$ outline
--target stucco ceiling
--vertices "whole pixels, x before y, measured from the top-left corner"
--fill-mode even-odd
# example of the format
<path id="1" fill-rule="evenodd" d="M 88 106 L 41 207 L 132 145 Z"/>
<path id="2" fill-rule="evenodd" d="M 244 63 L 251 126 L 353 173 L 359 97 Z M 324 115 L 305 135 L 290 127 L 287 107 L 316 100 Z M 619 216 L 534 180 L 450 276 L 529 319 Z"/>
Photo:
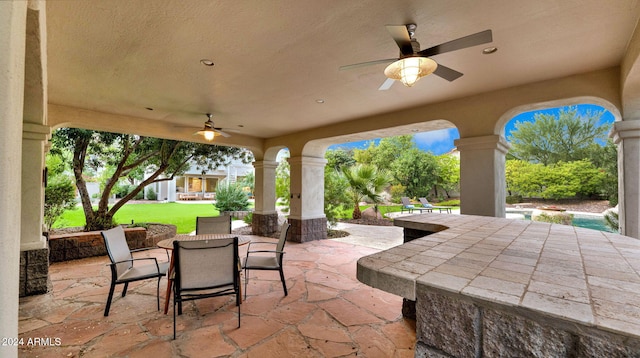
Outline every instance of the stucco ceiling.
<path id="1" fill-rule="evenodd" d="M 233 133 L 260 138 L 270 138 L 419 105 L 439 102 L 494 90 L 616 66 L 620 64 L 638 20 L 640 8 L 636 0 L 448 1 L 421 0 L 297 1 L 130 0 L 122 1 L 88 0 L 79 1 L 47 0 L 48 103 L 169 123 L 177 127 L 197 130 L 206 119 L 204 113 L 213 112 L 216 126 L 227 128 Z M 422 79 L 411 89 L 396 83 L 389 91 L 377 91 L 384 80 L 384 64 L 343 71 L 337 70 L 340 66 L 366 61 L 396 57 L 398 50 L 384 25 L 417 23 L 416 37 L 424 48 L 491 28 L 497 53 L 482 55 L 483 45 L 435 56 L 436 61 L 465 74 L 453 83 L 432 75 Z M 200 59 L 210 59 L 216 64 L 210 68 L 201 64 Z"/>

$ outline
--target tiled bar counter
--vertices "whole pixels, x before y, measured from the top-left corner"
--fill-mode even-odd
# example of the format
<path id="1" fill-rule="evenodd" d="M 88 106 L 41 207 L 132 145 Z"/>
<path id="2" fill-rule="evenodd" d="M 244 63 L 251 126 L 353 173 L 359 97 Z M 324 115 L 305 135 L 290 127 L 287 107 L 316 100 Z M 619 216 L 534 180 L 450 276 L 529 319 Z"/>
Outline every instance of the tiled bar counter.
<path id="1" fill-rule="evenodd" d="M 361 282 L 416 302 L 417 338 L 415 357 L 640 357 L 640 240 L 615 234 L 563 225 L 499 218 L 434 213 L 409 216 L 395 219 L 395 225 L 404 227 L 406 244 L 362 258 L 358 261 L 357 276 Z"/>

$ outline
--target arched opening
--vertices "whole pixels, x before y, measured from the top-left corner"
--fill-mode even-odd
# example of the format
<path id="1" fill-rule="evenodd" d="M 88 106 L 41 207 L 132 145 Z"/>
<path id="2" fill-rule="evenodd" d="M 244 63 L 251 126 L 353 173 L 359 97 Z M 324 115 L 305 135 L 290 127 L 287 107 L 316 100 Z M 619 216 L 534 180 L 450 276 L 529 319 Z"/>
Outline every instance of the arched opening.
<path id="1" fill-rule="evenodd" d="M 617 231 L 617 227 L 605 225 L 604 212 L 616 206 L 618 198 L 617 157 L 616 146 L 609 137 L 616 115 L 600 104 L 586 103 L 563 105 L 555 103 L 546 107 L 536 106 L 535 110 L 521 111 L 506 122 L 501 130 L 510 146 L 505 162 L 506 197 L 506 216 L 513 218 L 532 218 L 546 221 L 570 223 L 574 225 L 605 231 Z"/>

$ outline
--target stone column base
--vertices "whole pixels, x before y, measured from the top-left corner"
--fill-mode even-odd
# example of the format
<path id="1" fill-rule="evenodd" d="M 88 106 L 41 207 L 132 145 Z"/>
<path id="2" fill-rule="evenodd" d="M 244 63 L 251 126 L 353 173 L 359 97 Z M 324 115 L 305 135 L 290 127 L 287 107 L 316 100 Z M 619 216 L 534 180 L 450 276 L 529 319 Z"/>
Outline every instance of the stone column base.
<path id="1" fill-rule="evenodd" d="M 302 220 L 289 218 L 288 221 L 291 225 L 289 236 L 289 241 L 298 242 L 300 243 L 305 242 L 327 239 L 327 219 L 323 217 L 323 218 L 310 219 Z"/>
<path id="2" fill-rule="evenodd" d="M 39 249 L 20 252 L 20 268 L 19 291 L 19 297 L 21 297 L 46 293 L 48 291 L 49 279 L 48 273 L 49 263 L 49 248 L 42 248 L 44 249 Z"/>
<path id="3" fill-rule="evenodd" d="M 266 214 L 258 214 L 254 212 L 252 215 L 252 233 L 255 235 L 267 235 L 271 234 L 275 232 L 279 229 L 278 220 L 278 213 Z"/>

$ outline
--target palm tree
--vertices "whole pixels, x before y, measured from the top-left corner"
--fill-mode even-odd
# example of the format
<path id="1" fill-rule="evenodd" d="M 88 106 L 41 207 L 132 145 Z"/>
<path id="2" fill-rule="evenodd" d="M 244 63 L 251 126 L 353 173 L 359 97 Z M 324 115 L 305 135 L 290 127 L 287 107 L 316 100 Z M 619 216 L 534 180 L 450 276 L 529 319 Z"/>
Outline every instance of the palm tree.
<path id="1" fill-rule="evenodd" d="M 349 167 L 343 167 L 342 171 L 349 184 L 347 194 L 354 205 L 353 219 L 361 219 L 361 212 L 359 207 L 359 203 L 366 198 L 370 199 L 377 208 L 377 204 L 382 200 L 380 193 L 386 188 L 391 180 L 389 175 L 386 171 L 378 170 L 376 166 L 365 164 L 361 164 Z"/>

